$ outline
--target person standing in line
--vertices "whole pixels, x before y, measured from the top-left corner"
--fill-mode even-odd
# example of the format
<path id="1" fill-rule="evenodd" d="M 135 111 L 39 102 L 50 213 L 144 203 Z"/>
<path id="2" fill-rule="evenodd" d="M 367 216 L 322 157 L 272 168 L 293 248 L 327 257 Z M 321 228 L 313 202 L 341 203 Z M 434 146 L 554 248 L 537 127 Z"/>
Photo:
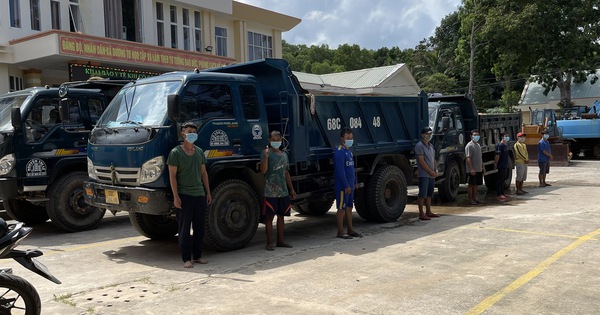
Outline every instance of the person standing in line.
<path id="1" fill-rule="evenodd" d="M 265 228 L 267 239 L 267 243 L 265 249 L 270 251 L 274 250 L 272 239 L 272 235 L 273 227 L 272 223 L 274 216 L 277 216 L 277 238 L 276 247 L 280 247 L 291 248 L 292 246 L 284 241 L 283 235 L 284 231 L 284 216 L 289 216 L 291 209 L 291 203 L 290 199 L 296 199 L 296 193 L 293 187 L 289 171 L 289 162 L 287 153 L 280 150 L 282 143 L 282 137 L 280 131 L 271 131 L 269 139 L 270 148 L 268 145 L 261 155 L 261 173 L 265 175 L 264 198 L 264 205 L 263 210 L 266 217 Z"/>
<path id="2" fill-rule="evenodd" d="M 497 199 L 500 201 L 506 201 L 510 199 L 504 192 L 504 185 L 508 172 L 509 165 L 508 144 L 507 144 L 510 139 L 508 132 L 500 132 L 501 141 L 496 145 L 495 156 L 495 163 L 494 165 L 497 170 L 496 179 L 496 187 Z"/>
<path id="3" fill-rule="evenodd" d="M 176 217 L 178 224 L 178 236 L 181 255 L 184 262 L 184 268 L 193 268 L 193 263 L 207 264 L 207 260 L 201 257 L 204 234 L 204 226 L 206 207 L 211 204 L 212 200 L 206 167 L 206 158 L 202 150 L 194 144 L 198 137 L 196 125 L 190 122 L 185 122 L 181 128 L 181 134 L 184 139 L 184 143 L 173 148 L 168 157 L 167 162 L 169 173 L 169 178 L 174 200 L 174 206 L 177 210 Z M 190 233 L 190 226 L 193 230 L 193 237 Z"/>
<path id="4" fill-rule="evenodd" d="M 355 172 L 353 155 L 349 148 L 353 146 L 353 134 L 350 128 L 345 127 L 341 131 L 341 143 L 334 152 L 334 193 L 336 197 L 336 206 L 337 210 L 336 214 L 337 232 L 336 238 L 351 239 L 354 237 L 362 237 L 362 234 L 354 231 L 352 221 L 352 215 L 354 192 L 357 182 Z M 345 236 L 343 226 L 344 219 L 346 220 L 347 228 L 347 233 Z"/>
<path id="5" fill-rule="evenodd" d="M 538 154 L 539 176 L 539 187 L 552 186 L 546 182 L 546 176 L 549 172 L 550 168 L 550 162 L 553 158 L 549 141 L 548 142 L 549 135 L 546 130 L 543 130 L 542 133 L 543 134 L 542 138 L 538 144 Z"/>
<path id="6" fill-rule="evenodd" d="M 514 151 L 516 158 L 516 193 L 517 195 L 529 193 L 523 189 L 524 182 L 527 178 L 527 164 L 529 161 L 527 147 L 525 141 L 526 134 L 519 132 L 517 135 L 518 142 L 514 143 Z"/>
<path id="7" fill-rule="evenodd" d="M 432 217 L 439 217 L 439 215 L 431 212 L 431 199 L 434 193 L 435 179 L 438 175 L 437 166 L 436 168 L 437 163 L 435 159 L 435 151 L 433 146 L 430 142 L 433 136 L 432 129 L 428 127 L 424 127 L 421 132 L 421 140 L 415 147 L 415 153 L 417 160 L 419 187 L 419 191 L 417 200 L 419 212 L 419 219 L 424 220 L 431 220 Z M 426 208 L 425 213 L 423 210 L 424 203 Z"/>
<path id="8" fill-rule="evenodd" d="M 467 181 L 468 185 L 467 189 L 469 204 L 472 205 L 483 204 L 477 198 L 478 186 L 483 184 L 483 165 L 481 148 L 478 142 L 480 139 L 480 135 L 477 129 L 471 132 L 471 141 L 465 146 L 466 166 L 468 177 Z"/>

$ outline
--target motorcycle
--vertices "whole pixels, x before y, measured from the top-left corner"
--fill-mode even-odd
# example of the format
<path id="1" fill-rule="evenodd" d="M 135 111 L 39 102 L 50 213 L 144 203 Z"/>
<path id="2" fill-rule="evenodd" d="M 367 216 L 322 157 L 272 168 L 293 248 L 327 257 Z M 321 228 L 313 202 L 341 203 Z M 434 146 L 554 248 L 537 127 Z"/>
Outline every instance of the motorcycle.
<path id="1" fill-rule="evenodd" d="M 37 315 L 41 314 L 41 301 L 38 293 L 32 284 L 20 277 L 13 274 L 11 268 L 0 268 L 0 315 L 16 314 Z M 0 259 L 5 259 L 12 258 L 24 267 L 41 276 L 57 284 L 61 284 L 61 281 L 54 277 L 45 266 L 34 258 L 43 255 L 42 251 L 36 249 L 32 249 L 24 251 L 15 249 L 17 245 L 31 233 L 32 228 L 23 226 L 23 223 L 19 222 L 8 224 L 0 217 Z"/>

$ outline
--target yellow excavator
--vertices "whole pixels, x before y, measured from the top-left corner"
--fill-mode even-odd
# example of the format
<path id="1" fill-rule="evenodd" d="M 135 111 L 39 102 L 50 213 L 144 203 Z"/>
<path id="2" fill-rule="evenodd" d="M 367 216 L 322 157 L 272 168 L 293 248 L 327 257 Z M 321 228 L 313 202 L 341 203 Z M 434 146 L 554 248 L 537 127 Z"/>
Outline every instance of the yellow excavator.
<path id="1" fill-rule="evenodd" d="M 538 144 L 542 137 L 542 132 L 546 131 L 550 136 L 549 140 L 553 157 L 550 165 L 557 166 L 568 166 L 569 163 L 572 157 L 570 152 L 569 143 L 565 141 L 562 135 L 562 130 L 557 125 L 556 112 L 552 109 L 541 109 L 531 110 L 531 121 L 529 125 L 523 123 L 522 131 L 525 135 L 525 143 L 527 146 L 529 157 L 529 164 L 533 165 L 537 165 L 538 149 Z"/>

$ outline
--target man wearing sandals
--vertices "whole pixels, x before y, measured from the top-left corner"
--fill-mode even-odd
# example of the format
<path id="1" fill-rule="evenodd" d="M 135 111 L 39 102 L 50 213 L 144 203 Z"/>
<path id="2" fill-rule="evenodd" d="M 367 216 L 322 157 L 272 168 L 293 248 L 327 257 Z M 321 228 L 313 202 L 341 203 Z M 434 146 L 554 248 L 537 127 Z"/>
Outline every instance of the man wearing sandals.
<path id="1" fill-rule="evenodd" d="M 478 142 L 480 139 L 480 135 L 477 129 L 471 131 L 471 141 L 465 146 L 466 166 L 468 187 L 467 188 L 469 204 L 474 205 L 483 204 L 477 198 L 478 186 L 483 184 L 483 165 L 481 148 Z"/>
<path id="2" fill-rule="evenodd" d="M 346 127 L 341 130 L 341 143 L 336 149 L 334 153 L 334 193 L 336 197 L 336 208 L 337 238 L 350 239 L 354 237 L 362 237 L 362 234 L 358 233 L 353 230 L 352 219 L 352 215 L 354 191 L 357 182 L 355 174 L 354 162 L 352 153 L 349 149 L 353 144 L 353 137 L 352 130 Z M 344 236 L 343 222 L 345 218 L 347 226 L 347 234 Z"/>
<path id="3" fill-rule="evenodd" d="M 290 198 L 295 199 L 296 193 L 293 187 L 289 173 L 289 165 L 287 153 L 280 150 L 282 143 L 282 137 L 280 131 L 272 131 L 269 138 L 269 145 L 261 154 L 261 172 L 265 178 L 263 211 L 266 218 L 265 227 L 267 242 L 265 249 L 270 251 L 274 250 L 272 239 L 272 234 L 273 228 L 272 223 L 274 216 L 277 216 L 277 241 L 276 246 L 290 248 L 293 246 L 284 242 L 283 238 L 284 224 L 284 216 L 290 216 L 291 206 Z M 288 186 L 290 193 L 288 194 Z"/>
<path id="4" fill-rule="evenodd" d="M 431 220 L 432 217 L 439 217 L 439 215 L 431 212 L 431 199 L 434 193 L 435 179 L 438 175 L 436 164 L 434 147 L 430 142 L 433 136 L 432 129 L 428 127 L 424 127 L 421 132 L 421 140 L 415 147 L 415 153 L 417 160 L 419 187 L 419 191 L 417 200 L 419 212 L 419 219 L 424 220 Z M 423 210 L 424 203 L 426 208 L 425 213 Z"/>
<path id="5" fill-rule="evenodd" d="M 181 128 L 181 135 L 184 139 L 184 143 L 173 148 L 170 153 L 167 161 L 170 183 L 174 200 L 173 205 L 177 209 L 176 216 L 178 224 L 178 236 L 180 249 L 185 268 L 193 268 L 193 263 L 207 264 L 207 260 L 201 257 L 204 233 L 204 222 L 206 207 L 211 204 L 212 200 L 206 167 L 206 158 L 202 150 L 194 144 L 198 137 L 196 125 L 190 122 L 185 122 Z M 190 226 L 193 230 L 193 237 L 190 233 Z"/>

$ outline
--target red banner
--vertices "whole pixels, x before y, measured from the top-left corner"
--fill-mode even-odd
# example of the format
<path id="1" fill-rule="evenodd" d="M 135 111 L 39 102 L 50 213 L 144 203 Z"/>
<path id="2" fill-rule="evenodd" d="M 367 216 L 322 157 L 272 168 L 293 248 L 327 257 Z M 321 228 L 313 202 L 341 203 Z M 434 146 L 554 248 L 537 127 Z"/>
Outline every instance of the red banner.
<path id="1" fill-rule="evenodd" d="M 85 57 L 117 61 L 124 61 L 147 65 L 150 64 L 170 68 L 190 70 L 196 68 L 203 69 L 223 66 L 231 62 L 220 58 L 212 58 L 209 56 L 196 55 L 195 53 L 184 53 L 170 52 L 160 49 L 139 47 L 134 45 L 129 46 L 124 44 L 112 43 L 103 41 L 61 35 L 59 36 L 60 46 L 60 53 Z"/>

